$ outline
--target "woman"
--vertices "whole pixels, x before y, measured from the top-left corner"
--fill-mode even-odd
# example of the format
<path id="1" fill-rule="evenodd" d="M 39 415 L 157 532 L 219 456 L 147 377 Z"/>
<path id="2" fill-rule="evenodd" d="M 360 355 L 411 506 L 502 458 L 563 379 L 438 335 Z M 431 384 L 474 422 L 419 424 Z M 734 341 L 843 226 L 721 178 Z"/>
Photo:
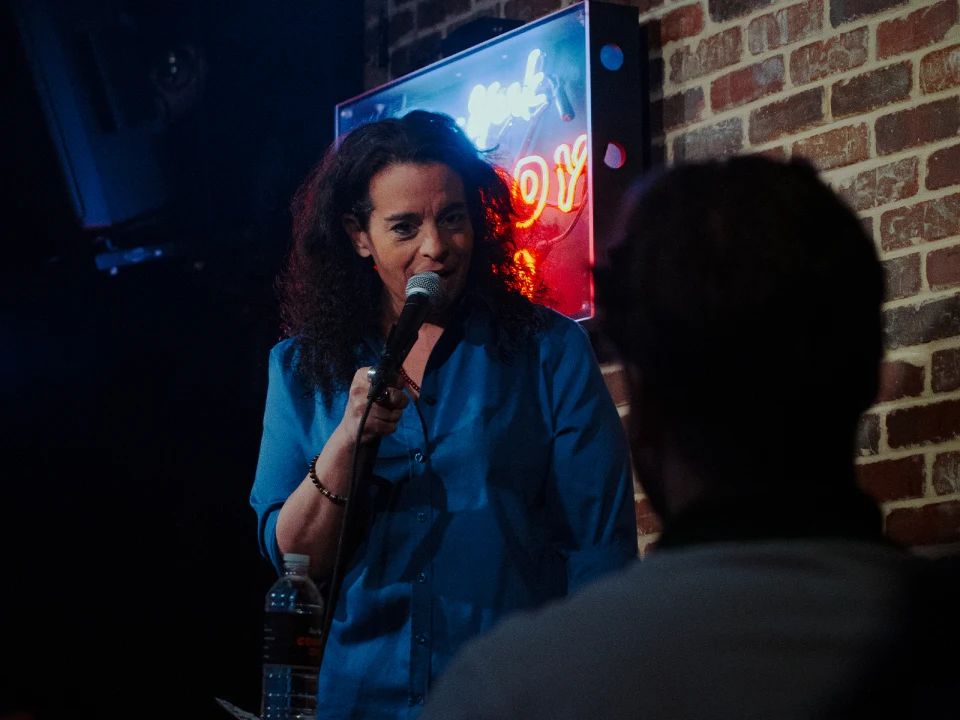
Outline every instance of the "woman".
<path id="1" fill-rule="evenodd" d="M 367 369 L 378 362 L 385 338 L 403 306 L 407 279 L 430 270 L 442 277 L 448 301 L 429 315 L 392 388 L 370 411 L 362 439 L 382 438 L 371 484 L 364 490 L 363 533 L 346 570 L 321 670 L 319 705 L 324 718 L 395 718 L 415 715 L 431 683 L 466 639 L 492 627 L 507 612 L 539 606 L 627 563 L 637 552 L 630 465 L 618 415 L 606 389 L 586 334 L 574 322 L 528 300 L 520 292 L 511 258 L 513 220 L 509 186 L 449 117 L 417 111 L 357 128 L 330 152 L 302 186 L 295 203 L 294 248 L 283 285 L 283 308 L 291 337 L 272 349 L 261 453 L 250 503 L 258 513 L 261 549 L 277 566 L 284 551 L 310 554 L 312 573 L 323 583 L 332 571 L 358 425 L 368 392 Z"/>

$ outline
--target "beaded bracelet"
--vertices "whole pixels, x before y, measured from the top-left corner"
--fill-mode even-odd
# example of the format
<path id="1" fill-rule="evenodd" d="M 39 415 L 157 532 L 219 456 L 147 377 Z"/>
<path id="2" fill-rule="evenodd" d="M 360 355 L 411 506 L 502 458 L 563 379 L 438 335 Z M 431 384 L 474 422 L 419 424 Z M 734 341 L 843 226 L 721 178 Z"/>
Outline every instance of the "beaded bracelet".
<path id="1" fill-rule="evenodd" d="M 318 453 L 311 462 L 309 468 L 309 475 L 313 483 L 320 493 L 326 497 L 336 505 L 341 506 L 345 505 L 346 501 L 345 497 L 336 494 L 330 491 L 323 486 L 316 474 L 315 465 L 321 453 Z"/>

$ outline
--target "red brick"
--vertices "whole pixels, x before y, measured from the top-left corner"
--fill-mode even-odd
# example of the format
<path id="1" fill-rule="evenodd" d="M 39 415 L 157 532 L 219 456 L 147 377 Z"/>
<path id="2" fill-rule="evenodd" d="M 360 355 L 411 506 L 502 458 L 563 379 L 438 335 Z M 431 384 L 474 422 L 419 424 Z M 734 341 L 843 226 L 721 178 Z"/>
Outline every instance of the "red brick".
<path id="1" fill-rule="evenodd" d="M 835 119 L 855 115 L 863 114 L 873 109 L 909 98 L 912 88 L 912 66 L 909 61 L 861 74 L 853 78 L 835 83 L 831 89 L 831 109 Z"/>
<path id="2" fill-rule="evenodd" d="M 783 88 L 785 71 L 783 57 L 777 56 L 756 64 L 742 68 L 718 78 L 711 83 L 711 106 L 714 112 L 719 112 L 751 102 L 768 95 L 780 92 Z"/>
<path id="3" fill-rule="evenodd" d="M 861 416 L 857 428 L 856 445 L 857 451 L 860 456 L 876 455 L 879 451 L 880 429 L 879 415 L 869 413 Z"/>
<path id="4" fill-rule="evenodd" d="M 960 541 L 960 501 L 953 500 L 914 507 L 892 509 L 885 519 L 886 535 L 891 539 L 906 546 L 919 546 L 952 543 Z"/>
<path id="5" fill-rule="evenodd" d="M 649 501 L 645 498 L 635 501 L 635 507 L 638 535 L 647 535 L 657 533 L 661 531 L 661 523 L 659 518 Z"/>
<path id="6" fill-rule="evenodd" d="M 869 128 L 866 124 L 842 127 L 793 143 L 793 156 L 801 156 L 807 158 L 822 171 L 849 165 L 869 159 L 870 152 L 869 143 Z"/>
<path id="7" fill-rule="evenodd" d="M 933 353 L 931 363 L 931 384 L 933 392 L 947 392 L 960 389 L 960 348 L 950 348 Z"/>
<path id="8" fill-rule="evenodd" d="M 891 8 L 905 4 L 910 0 L 830 0 L 830 14 L 831 24 L 835 27 L 858 19 L 862 17 L 876 14 Z"/>
<path id="9" fill-rule="evenodd" d="M 395 13 L 389 20 L 389 36 L 390 44 L 393 45 L 414 30 L 414 16 L 413 12 L 408 10 Z"/>
<path id="10" fill-rule="evenodd" d="M 960 452 L 939 453 L 935 458 L 933 466 L 933 486 L 936 493 L 940 495 L 946 495 L 960 492 Z"/>
<path id="11" fill-rule="evenodd" d="M 942 443 L 960 436 L 960 400 L 949 400 L 911 408 L 893 410 L 887 415 L 886 422 L 888 443 L 891 448 L 899 448 L 932 443 Z"/>
<path id="12" fill-rule="evenodd" d="M 919 304 L 885 309 L 883 313 L 883 321 L 885 346 L 889 349 L 926 344 L 933 341 L 960 336 L 960 296 L 956 294 Z"/>
<path id="13" fill-rule="evenodd" d="M 771 13 L 754 18 L 749 24 L 747 29 L 748 47 L 752 54 L 760 54 L 807 38 L 822 31 L 823 0 L 809 0 Z"/>
<path id="14" fill-rule="evenodd" d="M 960 144 L 933 152 L 927 160 L 927 167 L 926 188 L 932 190 L 949 186 L 960 184 Z"/>
<path id="15" fill-rule="evenodd" d="M 960 132 L 960 98 L 956 96 L 883 116 L 876 120 L 876 145 L 878 154 L 883 155 L 941 140 L 954 137 Z"/>
<path id="16" fill-rule="evenodd" d="M 709 13 L 711 18 L 714 22 L 723 22 L 745 16 L 755 11 L 772 5 L 777 0 L 708 0 Z"/>
<path id="17" fill-rule="evenodd" d="M 945 0 L 934 5 L 917 10 L 904 17 L 882 22 L 877 29 L 877 58 L 882 59 L 928 46 L 940 41 L 958 21 L 958 7 L 957 0 Z"/>
<path id="18" fill-rule="evenodd" d="M 886 251 L 904 248 L 919 244 L 920 241 L 936 241 L 955 235 L 960 235 L 960 193 L 885 212 L 881 216 L 881 248 Z"/>
<path id="19" fill-rule="evenodd" d="M 920 67 L 920 87 L 924 93 L 932 93 L 937 92 L 960 85 L 960 43 L 931 53 L 923 57 Z"/>
<path id="20" fill-rule="evenodd" d="M 655 7 L 659 7 L 663 4 L 664 0 L 611 0 L 616 4 L 637 6 L 640 14 L 648 12 Z"/>
<path id="21" fill-rule="evenodd" d="M 436 32 L 418 39 L 409 45 L 403 46 L 392 51 L 390 58 L 390 72 L 392 77 L 400 77 L 423 67 L 439 59 L 441 47 L 441 34 Z"/>
<path id="22" fill-rule="evenodd" d="M 919 163 L 918 158 L 909 158 L 861 172 L 843 181 L 836 189 L 839 195 L 855 210 L 861 211 L 913 196 L 919 191 L 918 173 Z"/>
<path id="23" fill-rule="evenodd" d="M 824 88 L 816 88 L 799 93 L 783 100 L 777 101 L 751 111 L 749 121 L 749 135 L 751 143 L 759 144 L 824 123 L 823 106 Z"/>
<path id="24" fill-rule="evenodd" d="M 920 272 L 920 255 L 915 253 L 910 255 L 882 261 L 885 278 L 886 300 L 891 301 L 915 295 L 920 292 L 922 283 Z"/>
<path id="25" fill-rule="evenodd" d="M 664 128 L 668 130 L 682 127 L 700 121 L 705 107 L 705 99 L 703 89 L 698 87 L 687 91 L 664 98 L 662 102 L 662 115 Z"/>
<path id="26" fill-rule="evenodd" d="M 673 157 L 674 163 L 694 161 L 733 155 L 742 150 L 743 140 L 742 122 L 740 118 L 731 118 L 709 126 L 697 129 L 676 137 L 673 141 Z"/>
<path id="27" fill-rule="evenodd" d="M 812 82 L 834 74 L 847 71 L 863 65 L 867 61 L 869 35 L 867 27 L 863 27 L 828 40 L 816 42 L 797 49 L 791 54 L 790 67 L 790 77 L 795 86 Z"/>
<path id="28" fill-rule="evenodd" d="M 467 12 L 471 6 L 470 0 L 421 0 L 417 5 L 417 27 L 421 30 L 433 30 L 445 20 L 458 14 Z M 554 3 L 553 9 L 557 9 L 560 3 Z"/>
<path id="29" fill-rule="evenodd" d="M 960 285 L 960 245 L 930 252 L 927 256 L 926 269 L 928 282 L 931 290 L 941 290 Z"/>
<path id="30" fill-rule="evenodd" d="M 673 52 L 670 58 L 670 80 L 675 83 L 682 83 L 717 71 L 735 64 L 740 60 L 742 53 L 742 38 L 740 28 L 734 27 L 701 40 L 698 44 L 695 52 L 687 45 Z"/>
<path id="31" fill-rule="evenodd" d="M 924 477 L 925 473 L 924 456 L 914 455 L 905 458 L 880 461 L 858 465 L 856 469 L 859 483 L 862 489 L 879 502 L 921 497 L 924 493 Z"/>
<path id="32" fill-rule="evenodd" d="M 704 27 L 704 15 L 702 5 L 695 3 L 676 8 L 664 15 L 660 22 L 660 41 L 663 46 L 684 38 L 695 36 L 701 33 Z"/>
<path id="33" fill-rule="evenodd" d="M 787 158 L 786 148 L 783 146 L 774 146 L 776 147 L 767 148 L 761 151 L 750 153 L 750 155 L 765 157 L 772 160 L 783 161 Z"/>
<path id="34" fill-rule="evenodd" d="M 561 4 L 560 0 L 509 0 L 504 4 L 503 17 L 506 18 L 528 21 L 540 18 L 560 8 Z"/>
<path id="35" fill-rule="evenodd" d="M 917 397 L 922 394 L 924 387 L 924 368 L 905 361 L 892 361 L 882 363 L 880 373 L 880 388 L 876 402 L 886 402 L 909 397 Z"/>
<path id="36" fill-rule="evenodd" d="M 629 402 L 629 392 L 624 371 L 622 367 L 617 367 L 614 369 L 608 370 L 603 373 L 603 377 L 608 390 L 613 400 L 616 405 L 623 405 Z"/>

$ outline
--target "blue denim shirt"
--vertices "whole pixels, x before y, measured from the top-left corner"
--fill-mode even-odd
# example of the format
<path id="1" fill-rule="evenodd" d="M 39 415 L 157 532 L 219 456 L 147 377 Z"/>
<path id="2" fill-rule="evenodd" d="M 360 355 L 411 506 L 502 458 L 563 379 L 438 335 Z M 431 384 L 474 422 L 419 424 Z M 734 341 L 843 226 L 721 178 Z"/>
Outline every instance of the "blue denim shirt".
<path id="1" fill-rule="evenodd" d="M 431 684 L 466 640 L 493 627 L 505 615 L 559 598 L 634 559 L 637 546 L 631 470 L 622 426 L 584 330 L 567 318 L 547 310 L 548 328 L 525 350 L 506 363 L 497 357 L 489 312 L 477 303 L 443 332 L 426 365 L 419 403 L 406 407 L 397 432 L 383 438 L 368 491 L 363 538 L 346 571 L 321 671 L 318 718 L 415 718 Z M 295 349 L 288 339 L 272 348 L 261 451 L 250 502 L 258 514 L 261 551 L 278 567 L 281 561 L 275 531 L 279 509 L 305 476 L 308 464 L 341 422 L 347 392 L 337 393 L 330 405 L 306 391 L 294 374 Z M 364 349 L 363 364 L 375 365 L 379 357 L 372 345 Z"/>

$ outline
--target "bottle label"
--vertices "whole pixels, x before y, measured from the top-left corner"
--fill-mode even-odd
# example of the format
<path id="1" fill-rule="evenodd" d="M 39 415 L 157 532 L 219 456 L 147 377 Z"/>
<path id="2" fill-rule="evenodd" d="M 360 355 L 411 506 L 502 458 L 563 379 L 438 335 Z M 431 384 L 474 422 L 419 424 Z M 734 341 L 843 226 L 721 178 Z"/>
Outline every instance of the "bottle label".
<path id="1" fill-rule="evenodd" d="M 275 612 L 266 611 L 265 615 L 264 628 L 263 664 L 276 664 L 319 668 L 320 662 L 321 628 L 318 617 L 303 613 Z"/>

